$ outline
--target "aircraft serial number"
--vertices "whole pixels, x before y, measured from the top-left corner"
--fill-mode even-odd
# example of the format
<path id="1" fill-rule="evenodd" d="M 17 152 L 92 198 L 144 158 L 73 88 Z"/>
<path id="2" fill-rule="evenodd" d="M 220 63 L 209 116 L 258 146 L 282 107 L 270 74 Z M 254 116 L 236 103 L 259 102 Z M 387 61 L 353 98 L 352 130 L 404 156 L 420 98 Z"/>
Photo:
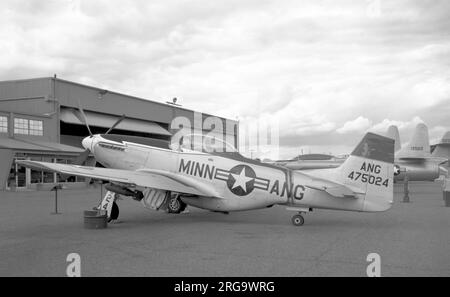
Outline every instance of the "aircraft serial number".
<path id="1" fill-rule="evenodd" d="M 358 181 L 359 180 L 364 183 L 367 183 L 372 184 L 378 186 L 383 186 L 388 187 L 389 181 L 389 179 L 385 179 L 384 182 L 382 178 L 378 176 L 378 177 L 365 173 L 354 171 L 352 171 L 348 176 L 348 178 L 354 181 Z"/>

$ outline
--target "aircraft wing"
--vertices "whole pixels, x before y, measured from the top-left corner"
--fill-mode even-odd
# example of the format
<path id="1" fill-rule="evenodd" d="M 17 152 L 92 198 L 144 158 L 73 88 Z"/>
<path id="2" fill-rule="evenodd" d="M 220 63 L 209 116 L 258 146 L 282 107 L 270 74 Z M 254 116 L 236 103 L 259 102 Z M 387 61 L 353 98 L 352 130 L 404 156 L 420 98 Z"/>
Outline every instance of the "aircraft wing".
<path id="1" fill-rule="evenodd" d="M 68 175 L 80 176 L 126 184 L 132 186 L 138 186 L 171 191 L 188 194 L 218 198 L 222 198 L 214 189 L 211 185 L 205 183 L 201 183 L 188 177 L 161 170 L 140 170 L 136 171 L 106 168 L 91 167 L 65 164 L 42 162 L 22 160 L 15 162 L 19 165 L 45 171 L 57 172 Z"/>

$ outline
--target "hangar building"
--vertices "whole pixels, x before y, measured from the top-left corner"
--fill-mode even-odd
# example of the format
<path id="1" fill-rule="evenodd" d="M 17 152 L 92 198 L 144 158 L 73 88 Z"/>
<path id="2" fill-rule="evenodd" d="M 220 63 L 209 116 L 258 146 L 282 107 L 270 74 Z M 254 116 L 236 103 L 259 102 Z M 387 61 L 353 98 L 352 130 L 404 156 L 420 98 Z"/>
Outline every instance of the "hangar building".
<path id="1" fill-rule="evenodd" d="M 166 104 L 60 79 L 55 77 L 50 77 L 0 82 L 0 191 L 8 190 L 15 191 L 20 190 L 49 189 L 56 183 L 65 182 L 67 187 L 86 187 L 89 181 L 78 177 L 65 181 L 56 174 L 37 171 L 16 165 L 14 160 L 23 159 L 71 164 L 82 151 L 81 140 L 89 134 L 81 119 L 78 111 L 79 103 L 83 108 L 93 134 L 104 133 L 125 113 L 126 117 L 111 133 L 138 136 L 170 141 L 170 137 L 178 130 L 171 127 L 172 120 L 177 117 L 187 118 L 192 123 L 201 121 L 200 132 L 192 126 L 192 133 L 211 133 L 215 125 L 206 124 L 205 120 L 212 115 L 198 113 L 173 104 Z M 220 134 L 229 143 L 238 148 L 238 121 L 217 117 L 223 126 Z"/>

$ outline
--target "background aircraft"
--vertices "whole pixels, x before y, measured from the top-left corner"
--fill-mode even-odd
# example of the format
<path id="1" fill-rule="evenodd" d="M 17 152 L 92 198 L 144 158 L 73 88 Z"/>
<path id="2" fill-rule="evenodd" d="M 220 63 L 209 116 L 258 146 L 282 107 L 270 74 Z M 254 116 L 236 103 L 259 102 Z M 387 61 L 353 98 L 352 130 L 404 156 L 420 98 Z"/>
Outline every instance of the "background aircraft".
<path id="1" fill-rule="evenodd" d="M 431 155 L 430 150 L 428 130 L 427 126 L 423 123 L 419 123 L 416 128 L 410 142 L 396 152 L 395 158 L 395 162 L 397 169 L 395 180 L 403 181 L 407 175 L 409 181 L 434 181 L 441 175 L 448 176 L 448 171 L 442 164 L 448 161 L 448 159 Z M 400 143 L 398 128 L 395 126 L 390 126 L 388 132 L 388 137 L 394 137 L 395 143 Z"/>
<path id="2" fill-rule="evenodd" d="M 389 126 L 386 136 L 395 140 L 395 162 L 396 168 L 395 181 L 404 181 L 407 174 L 409 181 L 433 181 L 443 175 L 448 177 L 448 170 L 444 165 L 450 159 L 450 132 L 447 132 L 444 136 L 441 143 L 437 145 L 432 155 L 430 152 L 428 129 L 425 124 L 420 123 L 416 127 L 410 142 L 402 148 L 398 128 L 395 126 Z M 301 156 L 291 160 L 284 160 L 272 162 L 273 164 L 285 167 L 294 170 L 307 170 L 316 169 L 335 168 L 340 166 L 344 162 L 346 158 L 338 158 L 330 155 L 326 158 L 322 157 L 327 155 L 312 154 L 314 155 L 308 155 L 304 158 Z"/>
<path id="3" fill-rule="evenodd" d="M 431 156 L 434 157 L 444 158 L 445 159 L 450 160 L 450 131 L 447 131 L 442 138 L 441 142 L 432 146 L 432 151 Z M 448 160 L 446 163 L 441 166 L 446 165 L 447 169 L 447 171 L 450 165 Z"/>

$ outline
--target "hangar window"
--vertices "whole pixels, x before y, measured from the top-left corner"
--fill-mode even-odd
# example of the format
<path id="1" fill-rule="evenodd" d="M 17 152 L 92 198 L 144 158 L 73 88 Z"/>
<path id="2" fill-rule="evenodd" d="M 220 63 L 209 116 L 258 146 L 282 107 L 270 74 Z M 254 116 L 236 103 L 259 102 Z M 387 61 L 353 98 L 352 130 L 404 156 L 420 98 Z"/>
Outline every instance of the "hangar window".
<path id="1" fill-rule="evenodd" d="M 7 133 L 8 131 L 8 118 L 4 116 L 0 116 L 0 133 Z"/>
<path id="2" fill-rule="evenodd" d="M 19 118 L 15 118 L 14 121 L 14 134 L 19 134 L 28 135 L 29 133 L 28 127 L 29 121 L 26 119 Z"/>
<path id="3" fill-rule="evenodd" d="M 30 120 L 29 123 L 29 134 L 31 135 L 42 136 L 43 134 L 43 122 L 38 120 Z"/>
<path id="4" fill-rule="evenodd" d="M 43 122 L 39 120 L 31 120 L 20 118 L 15 118 L 14 121 L 14 133 L 17 134 L 27 135 L 42 136 L 43 134 Z"/>
<path id="5" fill-rule="evenodd" d="M 38 171 L 39 170 L 30 169 L 30 182 L 31 184 L 50 183 L 54 183 L 54 173 L 50 172 Z M 29 158 L 33 161 L 40 161 L 52 163 L 53 159 L 49 157 L 41 157 L 37 156 L 39 157 L 35 157 Z"/>

